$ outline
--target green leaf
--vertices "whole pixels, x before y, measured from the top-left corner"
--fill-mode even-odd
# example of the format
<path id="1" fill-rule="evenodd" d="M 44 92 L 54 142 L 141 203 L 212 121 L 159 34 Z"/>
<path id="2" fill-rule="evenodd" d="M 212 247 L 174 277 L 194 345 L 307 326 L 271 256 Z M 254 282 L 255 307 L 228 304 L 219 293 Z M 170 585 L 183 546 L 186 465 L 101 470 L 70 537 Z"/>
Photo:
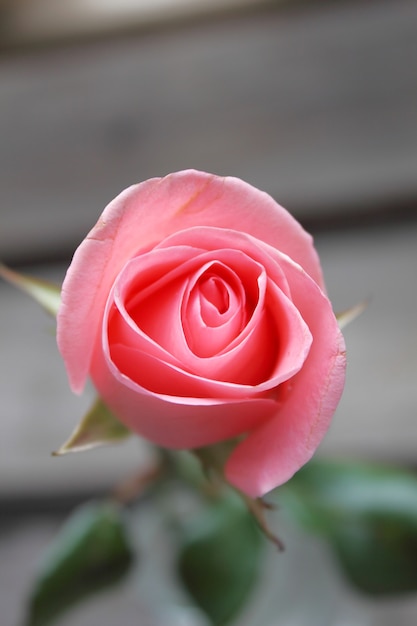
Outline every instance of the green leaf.
<path id="1" fill-rule="evenodd" d="M 328 539 L 347 576 L 354 585 L 363 591 L 375 595 L 417 591 L 417 478 L 412 472 L 380 466 L 345 462 L 313 461 L 306 466 L 280 491 L 282 503 L 302 525 Z"/>
<path id="2" fill-rule="evenodd" d="M 102 401 L 98 397 L 91 408 L 78 425 L 70 437 L 53 455 L 60 456 L 70 452 L 76 452 L 85 451 L 102 445 L 119 442 L 131 435 L 131 431 L 126 427 L 116 418 Z"/>
<path id="3" fill-rule="evenodd" d="M 127 572 L 133 560 L 133 555 L 119 507 L 110 503 L 90 503 L 78 509 L 66 523 L 46 554 L 29 602 L 25 626 L 46 626 L 54 622 L 57 617 L 85 598 L 120 581 Z"/>
<path id="4" fill-rule="evenodd" d="M 11 284 L 20 289 L 29 295 L 41 305 L 51 316 L 56 316 L 60 305 L 60 287 L 51 282 L 20 274 L 0 263 L 0 276 Z"/>
<path id="5" fill-rule="evenodd" d="M 261 555 L 262 537 L 251 515 L 240 500 L 232 494 L 230 499 L 211 504 L 198 519 L 193 521 L 185 530 L 178 565 L 181 578 L 187 590 L 195 602 L 207 615 L 215 626 L 222 626 L 229 623 L 241 609 L 247 600 L 250 592 L 257 579 Z"/>

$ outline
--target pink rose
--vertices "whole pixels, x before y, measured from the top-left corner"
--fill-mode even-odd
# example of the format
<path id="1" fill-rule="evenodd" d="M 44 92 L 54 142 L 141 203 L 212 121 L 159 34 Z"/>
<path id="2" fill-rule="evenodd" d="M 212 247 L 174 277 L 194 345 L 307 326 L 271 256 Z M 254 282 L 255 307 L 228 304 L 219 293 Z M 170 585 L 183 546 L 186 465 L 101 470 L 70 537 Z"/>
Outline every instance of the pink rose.
<path id="1" fill-rule="evenodd" d="M 184 171 L 131 186 L 112 201 L 76 252 L 64 282 L 58 321 L 58 343 L 74 391 L 81 392 L 88 375 L 112 412 L 132 430 L 162 447 L 191 449 L 234 438 L 240 438 L 226 462 L 225 475 L 229 482 L 251 496 L 259 496 L 286 481 L 312 456 L 327 429 L 341 395 L 345 374 L 344 342 L 325 291 L 319 259 L 310 237 L 290 214 L 266 194 L 236 178 L 224 178 L 195 171 Z"/>

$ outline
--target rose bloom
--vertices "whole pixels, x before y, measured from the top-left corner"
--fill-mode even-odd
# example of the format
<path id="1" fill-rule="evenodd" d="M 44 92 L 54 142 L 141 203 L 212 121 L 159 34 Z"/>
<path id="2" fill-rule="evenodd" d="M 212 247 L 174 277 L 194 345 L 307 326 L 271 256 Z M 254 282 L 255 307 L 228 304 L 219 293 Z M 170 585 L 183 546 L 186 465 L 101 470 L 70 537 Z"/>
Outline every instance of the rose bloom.
<path id="1" fill-rule="evenodd" d="M 101 397 L 122 423 L 149 440 L 166 448 L 193 449 L 231 439 L 237 441 L 224 466 L 225 476 L 230 483 L 252 497 L 259 496 L 288 480 L 313 454 L 324 435 L 341 396 L 345 375 L 345 345 L 325 290 L 320 263 L 310 235 L 306 233 L 297 221 L 267 194 L 238 179 L 189 170 L 153 179 L 126 189 L 107 206 L 99 220 L 77 250 L 63 284 L 61 307 L 58 316 L 58 343 L 74 392 L 81 392 L 89 375 Z"/>

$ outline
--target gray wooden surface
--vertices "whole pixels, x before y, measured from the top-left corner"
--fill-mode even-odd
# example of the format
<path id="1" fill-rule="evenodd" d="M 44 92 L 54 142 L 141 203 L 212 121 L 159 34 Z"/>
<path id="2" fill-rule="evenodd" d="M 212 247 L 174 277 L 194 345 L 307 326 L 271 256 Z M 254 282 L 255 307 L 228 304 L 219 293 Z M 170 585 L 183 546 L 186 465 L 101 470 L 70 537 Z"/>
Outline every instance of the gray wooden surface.
<path id="1" fill-rule="evenodd" d="M 300 217 L 321 216 L 398 206 L 417 198 L 417 3 L 411 0 L 316 3 L 292 10 L 274 11 L 195 25 L 150 35 L 116 39 L 84 45 L 0 57 L 0 256 L 10 261 L 69 254 L 107 202 L 123 188 L 135 181 L 189 167 L 239 176 L 268 191 Z"/>
<path id="2" fill-rule="evenodd" d="M 125 0 L 112 2 L 100 0 L 56 2 L 56 0 L 0 0 L 1 17 L 2 19 L 1 44 L 12 48 L 30 45 L 42 45 L 53 42 L 71 41 L 123 32 L 170 24 L 192 19 L 199 19 L 216 15 L 220 16 L 249 8 L 257 8 L 265 4 L 273 4 L 274 0 Z M 289 0 L 275 0 L 282 3 Z"/>
<path id="3" fill-rule="evenodd" d="M 114 193 L 136 180 L 189 165 L 239 175 L 272 193 L 299 217 L 313 219 L 371 207 L 377 213 L 380 204 L 396 211 L 405 195 L 417 198 L 417 26 L 416 1 L 316 4 L 310 8 L 215 22 L 145 37 L 0 59 L 0 258 L 15 261 L 45 255 L 70 255 Z M 317 239 L 336 309 L 342 309 L 370 296 L 369 310 L 347 333 L 352 345 L 347 391 L 329 440 L 335 448 L 415 461 L 415 429 L 417 352 L 415 327 L 417 239 L 415 224 L 392 230 L 376 229 L 338 231 Z M 7 286 L 0 283 L 0 389 L 3 436 L 0 440 L 0 491 L 5 492 L 85 484 L 83 477 L 90 460 L 50 460 L 49 453 L 65 439 L 90 400 L 73 398 L 68 391 L 65 374 L 54 345 L 53 326 L 33 304 Z M 115 465 L 121 474 L 138 454 L 131 443 L 131 455 L 111 450 L 92 453 L 88 480 L 93 488 L 113 475 Z M 61 280 L 66 265 L 38 268 L 37 272 Z"/>
<path id="4" fill-rule="evenodd" d="M 189 166 L 240 176 L 270 192 L 303 220 L 367 213 L 376 217 L 382 207 L 395 212 L 417 197 L 417 3 L 410 0 L 347 3 L 341 2 L 190 27 L 144 37 L 121 39 L 84 46 L 0 57 L 0 257 L 11 262 L 67 256 L 97 218 L 104 204 L 125 186 L 137 180 Z M 416 463 L 417 355 L 417 222 L 410 220 L 382 227 L 375 218 L 372 226 L 318 233 L 316 240 L 335 309 L 342 309 L 369 297 L 368 310 L 345 331 L 349 364 L 346 391 L 320 453 Z M 49 455 L 66 438 L 89 403 L 91 392 L 80 398 L 72 397 L 55 344 L 52 322 L 33 303 L 4 283 L 0 283 L 0 500 L 32 498 L 106 489 L 137 467 L 147 450 L 137 442 L 56 460 Z M 284 563 L 280 586 L 281 626 L 413 626 L 417 620 L 416 596 L 375 604 L 347 592 L 321 546 L 304 538 L 292 538 L 291 562 Z M 0 600 L 4 624 L 14 624 L 40 555 L 55 530 L 55 522 L 43 515 L 1 527 Z M 110 595 L 103 602 L 88 604 L 63 620 L 63 625 L 114 623 L 131 625 L 139 614 L 149 620 L 144 626 L 202 626 L 197 616 L 182 614 L 169 591 L 165 614 L 152 614 L 150 600 L 155 578 L 150 578 L 139 596 L 136 584 Z M 33 273 L 61 281 L 65 263 L 29 267 Z M 268 611 L 268 597 L 259 593 L 256 608 Z M 253 626 L 255 616 L 248 614 L 240 626 Z M 313 605 L 328 612 L 314 615 Z M 273 617 L 265 626 L 277 626 Z M 161 542 L 156 527 L 154 541 Z"/>

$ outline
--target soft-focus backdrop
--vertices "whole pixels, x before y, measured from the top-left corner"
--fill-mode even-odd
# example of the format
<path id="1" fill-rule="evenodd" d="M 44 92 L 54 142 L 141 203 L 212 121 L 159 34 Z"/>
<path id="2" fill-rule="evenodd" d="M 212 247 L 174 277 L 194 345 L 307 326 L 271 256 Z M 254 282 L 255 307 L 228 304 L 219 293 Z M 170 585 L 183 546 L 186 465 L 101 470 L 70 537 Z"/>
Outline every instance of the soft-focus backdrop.
<path id="1" fill-rule="evenodd" d="M 368 310 L 346 330 L 349 365 L 346 392 L 321 453 L 416 464 L 417 354 L 417 3 L 412 0 L 389 0 L 321 2 L 227 0 L 90 1 L 2 0 L 0 10 L 0 258 L 16 268 L 60 282 L 74 250 L 110 199 L 130 183 L 189 167 L 238 176 L 271 193 L 314 234 L 335 309 L 339 311 L 367 298 Z M 0 461 L 0 599 L 4 623 L 14 626 L 37 559 L 54 531 L 60 515 L 89 494 L 101 493 L 135 468 L 146 451 L 138 441 L 81 456 L 53 460 L 49 454 L 63 442 L 90 402 L 91 391 L 80 399 L 72 396 L 54 343 L 54 324 L 32 302 L 6 284 L 0 283 L 0 378 L 1 416 Z M 411 626 L 417 622 L 417 598 L 371 604 L 346 590 L 341 580 L 332 591 L 338 607 L 320 626 Z M 112 597 L 112 622 L 132 626 L 140 604 L 134 591 Z M 63 626 L 103 624 L 103 608 L 90 605 L 62 622 Z M 305 612 L 281 617 L 280 626 L 312 626 L 311 610 L 306 600 Z M 169 613 L 169 626 L 195 626 L 197 618 Z M 322 563 L 327 557 L 309 543 L 303 546 L 313 563 Z M 323 573 L 323 598 L 330 584 Z M 294 553 L 303 569 L 303 550 Z M 149 619 L 140 626 L 166 623 Z"/>

